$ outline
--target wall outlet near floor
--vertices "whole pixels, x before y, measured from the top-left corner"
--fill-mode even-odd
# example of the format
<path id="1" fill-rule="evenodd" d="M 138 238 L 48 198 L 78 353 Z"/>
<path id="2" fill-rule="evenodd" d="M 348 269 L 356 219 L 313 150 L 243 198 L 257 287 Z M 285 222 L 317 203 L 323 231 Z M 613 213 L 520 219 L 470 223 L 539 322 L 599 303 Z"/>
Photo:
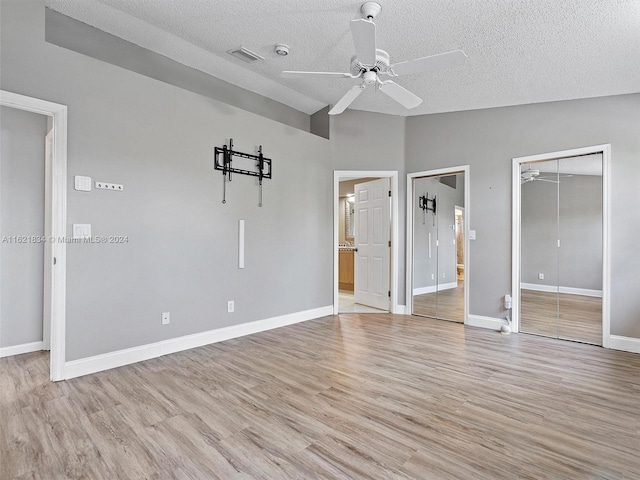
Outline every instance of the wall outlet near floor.
<path id="1" fill-rule="evenodd" d="M 538 275 L 538 279 L 541 280 L 545 279 L 544 278 L 544 274 L 543 273 L 539 273 Z"/>
<path id="2" fill-rule="evenodd" d="M 435 278 L 435 274 L 432 273 L 431 275 L 431 279 L 434 280 Z"/>
<path id="3" fill-rule="evenodd" d="M 163 312 L 162 315 L 162 325 L 165 325 L 170 324 L 170 312 Z"/>
<path id="4" fill-rule="evenodd" d="M 233 300 L 229 301 L 228 300 L 227 309 L 228 313 L 233 313 L 235 309 L 235 305 Z"/>

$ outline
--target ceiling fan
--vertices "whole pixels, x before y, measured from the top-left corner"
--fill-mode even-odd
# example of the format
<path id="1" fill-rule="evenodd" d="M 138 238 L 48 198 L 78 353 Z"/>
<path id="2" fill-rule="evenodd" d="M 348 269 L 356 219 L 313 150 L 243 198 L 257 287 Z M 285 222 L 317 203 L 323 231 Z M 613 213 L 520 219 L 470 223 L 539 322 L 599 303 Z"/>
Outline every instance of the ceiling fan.
<path id="1" fill-rule="evenodd" d="M 550 173 L 546 174 L 550 176 L 540 176 L 540 171 L 536 169 L 532 169 L 530 166 L 527 170 L 522 171 L 520 175 L 522 184 L 534 181 L 539 181 L 558 184 L 560 183 L 559 178 L 562 177 L 571 177 L 574 175 L 561 175 Z"/>
<path id="2" fill-rule="evenodd" d="M 283 71 L 280 76 L 288 78 L 299 78 L 312 75 L 319 76 L 332 76 L 342 78 L 362 79 L 360 83 L 352 87 L 329 111 L 329 115 L 340 114 L 363 92 L 367 85 L 373 85 L 381 91 L 408 109 L 414 108 L 422 103 L 422 99 L 391 80 L 381 80 L 379 76 L 384 75 L 395 77 L 406 74 L 419 73 L 462 65 L 468 56 L 461 50 L 457 50 L 437 55 L 424 57 L 391 65 L 388 53 L 383 50 L 376 48 L 376 27 L 373 20 L 381 12 L 381 6 L 377 2 L 367 1 L 361 7 L 361 12 L 364 18 L 352 20 L 350 24 L 356 54 L 351 59 L 351 73 L 296 71 Z"/>

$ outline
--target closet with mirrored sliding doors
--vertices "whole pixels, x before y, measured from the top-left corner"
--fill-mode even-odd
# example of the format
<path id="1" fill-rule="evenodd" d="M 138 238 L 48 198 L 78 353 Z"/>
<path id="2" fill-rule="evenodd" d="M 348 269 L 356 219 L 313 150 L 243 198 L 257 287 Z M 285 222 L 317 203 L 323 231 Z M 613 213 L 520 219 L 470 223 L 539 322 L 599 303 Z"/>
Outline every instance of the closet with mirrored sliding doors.
<path id="1" fill-rule="evenodd" d="M 452 172 L 443 175 L 417 176 L 411 179 L 413 196 L 411 208 L 412 212 L 410 220 L 412 246 L 410 272 L 411 296 L 410 300 L 411 314 L 458 322 L 465 322 L 465 200 L 465 172 Z"/>
<path id="2" fill-rule="evenodd" d="M 603 205 L 603 154 L 599 152 L 539 161 L 524 161 L 519 164 L 519 277 L 517 282 L 519 299 L 519 332 L 599 345 L 603 345 L 603 254 L 604 250 Z"/>

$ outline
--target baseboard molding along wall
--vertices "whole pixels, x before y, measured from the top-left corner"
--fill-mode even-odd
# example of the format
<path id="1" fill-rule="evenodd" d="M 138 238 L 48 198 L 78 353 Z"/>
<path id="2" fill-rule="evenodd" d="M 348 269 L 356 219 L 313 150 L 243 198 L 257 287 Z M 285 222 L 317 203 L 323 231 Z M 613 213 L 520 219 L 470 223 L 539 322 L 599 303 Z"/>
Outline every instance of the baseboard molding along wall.
<path id="1" fill-rule="evenodd" d="M 413 288 L 413 295 L 420 295 L 429 293 L 433 293 L 437 291 L 441 291 L 450 289 L 454 289 L 458 286 L 457 282 L 453 282 L 449 283 L 424 287 Z"/>
<path id="2" fill-rule="evenodd" d="M 397 305 L 396 307 L 396 311 L 392 313 L 402 315 L 408 314 L 407 312 L 406 305 Z"/>
<path id="3" fill-rule="evenodd" d="M 44 350 L 44 343 L 45 342 L 41 341 L 12 346 L 0 348 L 0 358 L 27 353 Z"/>
<path id="4" fill-rule="evenodd" d="M 608 348 L 630 352 L 635 353 L 640 353 L 640 338 L 627 337 L 614 335 L 610 335 Z"/>
<path id="5" fill-rule="evenodd" d="M 333 305 L 231 326 L 153 343 L 90 357 L 72 361 L 65 363 L 65 380 L 155 358 L 165 355 L 248 335 L 318 318 L 333 315 Z"/>
<path id="6" fill-rule="evenodd" d="M 598 290 L 586 289 L 570 287 L 547 285 L 526 283 L 521 283 L 521 289 L 537 291 L 554 293 L 558 292 L 560 293 L 578 295 L 594 297 L 598 297 L 603 298 L 602 290 Z"/>
<path id="7" fill-rule="evenodd" d="M 465 325 L 489 329 L 498 331 L 501 327 L 507 323 L 506 319 L 502 319 L 491 317 L 489 317 L 469 314 L 467 318 Z"/>

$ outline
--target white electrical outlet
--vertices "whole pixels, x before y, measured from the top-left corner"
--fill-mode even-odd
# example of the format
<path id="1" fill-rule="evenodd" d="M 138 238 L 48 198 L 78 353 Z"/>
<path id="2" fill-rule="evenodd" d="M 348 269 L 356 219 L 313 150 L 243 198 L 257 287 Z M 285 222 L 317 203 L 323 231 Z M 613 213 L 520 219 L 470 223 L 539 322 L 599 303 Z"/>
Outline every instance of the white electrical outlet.
<path id="1" fill-rule="evenodd" d="M 443 271 L 442 278 L 445 278 L 445 274 Z"/>
<path id="2" fill-rule="evenodd" d="M 432 273 L 431 275 L 431 279 L 434 280 L 435 278 L 435 274 Z"/>
<path id="3" fill-rule="evenodd" d="M 541 280 L 545 279 L 544 278 L 544 274 L 543 273 L 539 273 L 538 275 L 538 279 Z"/>
<path id="4" fill-rule="evenodd" d="M 234 301 L 232 300 L 230 301 L 228 301 L 228 307 L 227 309 L 228 313 L 233 313 L 235 309 Z"/>
<path id="5" fill-rule="evenodd" d="M 163 312 L 162 315 L 162 325 L 165 325 L 170 324 L 170 312 Z"/>

